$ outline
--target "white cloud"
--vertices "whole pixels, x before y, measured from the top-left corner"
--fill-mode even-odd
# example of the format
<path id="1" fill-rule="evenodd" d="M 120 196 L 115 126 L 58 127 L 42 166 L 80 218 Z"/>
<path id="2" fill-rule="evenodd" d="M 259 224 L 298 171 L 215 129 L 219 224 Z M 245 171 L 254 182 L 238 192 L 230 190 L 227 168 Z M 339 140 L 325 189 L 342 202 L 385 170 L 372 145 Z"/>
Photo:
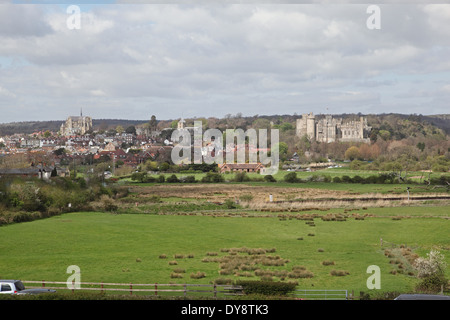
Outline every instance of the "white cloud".
<path id="1" fill-rule="evenodd" d="M 21 60 L 23 64 L 14 67 L 0 62 L 0 83 L 20 98 L 21 107 L 33 109 L 38 104 L 61 114 L 66 110 L 79 110 L 78 104 L 88 104 L 92 117 L 105 118 L 105 110 L 118 112 L 110 117 L 148 116 L 150 107 L 163 118 L 183 113 L 197 112 L 191 116 L 222 116 L 227 113 L 259 114 L 305 112 L 322 106 L 337 107 L 344 112 L 358 112 L 374 105 L 382 112 L 391 111 L 394 103 L 389 101 L 394 87 L 407 97 L 409 93 L 422 89 L 430 93 L 430 102 L 437 92 L 432 90 L 432 75 L 450 73 L 449 18 L 450 6 L 405 5 L 401 6 L 381 6 L 382 30 L 370 30 L 366 28 L 367 5 L 288 5 L 240 4 L 189 5 L 155 5 L 119 5 L 99 6 L 82 13 L 81 30 L 69 30 L 66 25 L 67 13 L 61 7 L 29 6 L 22 17 L 18 6 L 0 6 L 0 18 L 7 17 L 8 25 L 0 21 L 0 58 Z M 449 108 L 441 98 L 433 107 L 441 113 Z M 410 76 L 424 80 L 420 83 L 400 82 Z M 0 110 L 10 107 L 5 101 L 0 91 Z M 18 117 L 33 114 L 21 112 Z"/>
<path id="2" fill-rule="evenodd" d="M 8 98 L 14 98 L 17 96 L 14 93 L 7 89 L 1 86 L 0 87 L 0 96 L 2 96 Z"/>

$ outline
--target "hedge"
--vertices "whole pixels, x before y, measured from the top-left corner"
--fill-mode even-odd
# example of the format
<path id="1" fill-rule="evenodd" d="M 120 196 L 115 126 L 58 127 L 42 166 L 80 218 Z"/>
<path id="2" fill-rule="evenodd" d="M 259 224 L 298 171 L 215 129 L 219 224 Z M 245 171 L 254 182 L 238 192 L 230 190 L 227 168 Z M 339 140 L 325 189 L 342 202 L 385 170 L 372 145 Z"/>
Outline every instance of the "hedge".
<path id="1" fill-rule="evenodd" d="M 241 280 L 236 282 L 236 285 L 242 286 L 244 294 L 248 295 L 251 294 L 257 294 L 277 296 L 286 296 L 289 292 L 294 291 L 296 287 L 295 283 L 280 282 L 266 281 L 253 281 Z"/>

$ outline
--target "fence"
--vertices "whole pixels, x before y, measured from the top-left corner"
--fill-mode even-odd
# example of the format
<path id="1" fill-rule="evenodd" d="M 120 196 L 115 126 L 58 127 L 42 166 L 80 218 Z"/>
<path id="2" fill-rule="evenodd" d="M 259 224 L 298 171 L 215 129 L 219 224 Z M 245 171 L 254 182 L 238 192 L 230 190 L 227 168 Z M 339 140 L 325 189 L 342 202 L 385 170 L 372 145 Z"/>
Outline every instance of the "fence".
<path id="1" fill-rule="evenodd" d="M 81 289 L 73 289 L 68 287 L 66 282 L 44 281 L 22 281 L 26 288 L 44 288 L 58 290 L 84 290 L 106 292 L 125 292 L 131 295 L 143 293 L 152 294 L 156 296 L 173 295 L 173 294 L 187 296 L 187 294 L 202 294 L 211 295 L 215 297 L 224 296 L 242 295 L 242 287 L 234 285 L 198 284 L 160 284 L 156 283 L 150 284 L 118 283 L 108 283 L 80 282 Z M 297 289 L 289 295 L 299 299 L 316 300 L 348 300 L 348 290 L 307 290 Z M 29 286 L 26 284 L 33 284 L 36 286 Z"/>
<path id="2" fill-rule="evenodd" d="M 80 289 L 73 289 L 67 286 L 67 282 L 47 281 L 30 281 L 22 280 L 26 288 L 42 288 L 58 290 L 84 290 L 106 292 L 126 292 L 130 294 L 145 293 L 154 294 L 155 296 L 162 295 L 169 293 L 181 294 L 185 296 L 188 294 L 196 294 L 200 293 L 210 295 L 210 294 L 216 297 L 219 295 L 239 295 L 242 290 L 241 286 L 208 284 L 160 284 L 156 283 L 150 284 L 120 283 L 106 283 L 102 282 L 98 283 L 90 282 L 80 282 Z M 29 286 L 26 284 L 40 284 L 40 286 Z"/>
<path id="3" fill-rule="evenodd" d="M 297 298 L 300 298 L 310 300 L 347 300 L 349 299 L 347 290 L 307 290 L 297 289 L 290 295 L 292 295 Z"/>

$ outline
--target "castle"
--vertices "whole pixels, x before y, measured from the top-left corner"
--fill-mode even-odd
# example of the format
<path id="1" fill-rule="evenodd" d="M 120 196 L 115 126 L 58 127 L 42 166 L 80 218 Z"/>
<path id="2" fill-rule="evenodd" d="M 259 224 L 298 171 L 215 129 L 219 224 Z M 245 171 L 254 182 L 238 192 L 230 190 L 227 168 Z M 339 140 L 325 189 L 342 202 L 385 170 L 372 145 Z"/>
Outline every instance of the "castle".
<path id="1" fill-rule="evenodd" d="M 328 143 L 337 141 L 348 142 L 361 142 L 370 143 L 368 135 L 372 128 L 367 125 L 367 119 L 361 116 L 359 120 L 353 120 L 345 121 L 341 118 L 334 118 L 330 115 L 325 115 L 325 117 L 317 118 L 311 113 L 307 114 L 303 114 L 301 119 L 297 119 L 296 126 L 296 132 L 297 136 L 302 137 L 305 135 L 311 140 Z"/>
<path id="2" fill-rule="evenodd" d="M 72 116 L 68 117 L 66 121 L 61 125 L 60 130 L 60 134 L 65 136 L 76 135 L 82 135 L 86 133 L 90 130 L 92 129 L 92 118 L 87 116 L 83 116 L 81 110 L 80 116 Z"/>

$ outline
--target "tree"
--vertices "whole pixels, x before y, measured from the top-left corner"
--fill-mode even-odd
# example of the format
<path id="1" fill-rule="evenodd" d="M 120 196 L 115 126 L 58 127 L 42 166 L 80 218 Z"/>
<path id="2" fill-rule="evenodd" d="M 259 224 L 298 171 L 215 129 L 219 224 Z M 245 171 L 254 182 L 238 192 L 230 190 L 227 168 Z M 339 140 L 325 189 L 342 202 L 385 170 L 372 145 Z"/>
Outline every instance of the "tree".
<path id="1" fill-rule="evenodd" d="M 417 258 L 415 261 L 415 267 L 418 272 L 417 276 L 420 278 L 428 277 L 437 273 L 444 273 L 446 269 L 446 264 L 444 256 L 440 252 L 436 250 L 432 250 L 427 254 L 427 258 Z"/>
<path id="2" fill-rule="evenodd" d="M 150 131 L 155 131 L 157 127 L 157 123 L 156 116 L 154 115 L 152 115 L 150 120 L 149 123 L 149 127 Z"/>
<path id="3" fill-rule="evenodd" d="M 56 156 L 60 156 L 64 154 L 65 152 L 65 148 L 58 148 L 58 149 L 53 151 L 53 152 Z"/>
<path id="4" fill-rule="evenodd" d="M 137 131 L 136 133 L 136 129 L 135 126 L 130 126 L 128 127 L 127 127 L 125 131 L 126 133 L 136 135 Z"/>
<path id="5" fill-rule="evenodd" d="M 421 142 L 417 143 L 416 147 L 422 152 L 423 152 L 425 148 L 425 144 L 424 142 Z"/>
<path id="6" fill-rule="evenodd" d="M 362 159 L 367 160 L 372 160 L 377 157 L 376 156 L 374 157 L 372 150 L 372 148 L 367 144 L 362 144 L 359 148 L 360 156 Z"/>
<path id="7" fill-rule="evenodd" d="M 291 172 L 287 174 L 284 177 L 284 181 L 289 183 L 293 183 L 298 182 L 298 180 L 297 176 L 295 172 Z"/>
<path id="8" fill-rule="evenodd" d="M 171 128 L 173 129 L 177 129 L 178 124 L 178 120 L 173 120 L 170 125 Z"/>
<path id="9" fill-rule="evenodd" d="M 271 127 L 270 121 L 266 119 L 262 118 L 258 118 L 252 123 L 252 127 L 255 129 L 270 129 Z"/>
<path id="10" fill-rule="evenodd" d="M 391 136 L 390 132 L 386 130 L 380 130 L 379 133 L 380 137 L 385 141 L 389 140 Z"/>
<path id="11" fill-rule="evenodd" d="M 167 178 L 166 181 L 166 182 L 173 183 L 180 182 L 180 181 L 175 174 L 173 174 Z"/>
<path id="12" fill-rule="evenodd" d="M 124 132 L 124 128 L 120 125 L 119 124 L 116 128 L 116 132 L 120 134 L 122 134 Z"/>
<path id="13" fill-rule="evenodd" d="M 280 128 L 282 132 L 286 132 L 286 131 L 295 129 L 295 128 L 292 124 L 288 122 L 285 122 L 280 125 Z"/>
<path id="14" fill-rule="evenodd" d="M 285 160 L 288 150 L 288 145 L 284 142 L 280 142 L 276 144 L 275 143 L 274 149 L 276 149 L 278 148 L 279 155 L 282 160 Z"/>
<path id="15" fill-rule="evenodd" d="M 170 165 L 166 162 L 162 162 L 159 166 L 159 170 L 162 171 L 167 171 L 170 167 Z"/>
<path id="16" fill-rule="evenodd" d="M 352 146 L 348 148 L 345 153 L 345 158 L 350 160 L 354 160 L 359 158 L 360 157 L 360 153 L 359 148 L 355 146 Z"/>
<path id="17" fill-rule="evenodd" d="M 423 280 L 417 285 L 416 290 L 420 291 L 433 292 L 438 292 L 442 287 L 447 285 L 447 280 L 445 276 L 446 265 L 445 258 L 438 250 L 432 250 L 427 254 L 427 258 L 417 258 L 415 261 L 414 266 L 417 271 L 417 277 Z"/>

